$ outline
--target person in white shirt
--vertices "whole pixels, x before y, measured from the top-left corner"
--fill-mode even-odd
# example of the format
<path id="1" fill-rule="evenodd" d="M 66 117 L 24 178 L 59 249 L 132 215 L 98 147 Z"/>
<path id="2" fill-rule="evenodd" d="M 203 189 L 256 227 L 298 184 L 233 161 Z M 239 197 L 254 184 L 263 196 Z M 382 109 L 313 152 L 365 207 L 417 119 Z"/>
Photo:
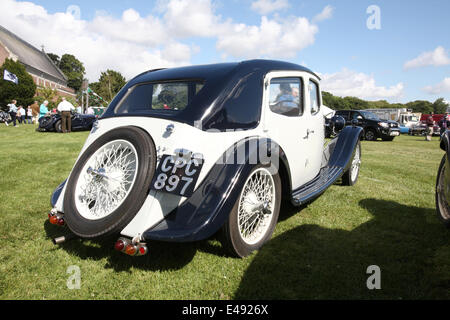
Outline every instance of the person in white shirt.
<path id="1" fill-rule="evenodd" d="M 58 105 L 57 109 L 61 114 L 62 128 L 62 132 L 65 133 L 70 133 L 71 131 L 71 111 L 75 109 L 73 105 L 70 102 L 66 101 L 66 97 L 63 97 L 61 102 Z"/>

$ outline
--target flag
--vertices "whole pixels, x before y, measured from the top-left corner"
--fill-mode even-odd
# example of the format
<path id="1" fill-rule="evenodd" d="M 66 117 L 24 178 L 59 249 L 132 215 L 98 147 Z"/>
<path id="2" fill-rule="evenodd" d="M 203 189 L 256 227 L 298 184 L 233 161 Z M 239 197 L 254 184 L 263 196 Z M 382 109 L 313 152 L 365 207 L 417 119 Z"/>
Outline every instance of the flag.
<path id="1" fill-rule="evenodd" d="M 19 84 L 17 83 L 19 82 L 17 76 L 14 74 L 5 69 L 4 72 L 4 80 L 14 82 L 15 84 Z"/>

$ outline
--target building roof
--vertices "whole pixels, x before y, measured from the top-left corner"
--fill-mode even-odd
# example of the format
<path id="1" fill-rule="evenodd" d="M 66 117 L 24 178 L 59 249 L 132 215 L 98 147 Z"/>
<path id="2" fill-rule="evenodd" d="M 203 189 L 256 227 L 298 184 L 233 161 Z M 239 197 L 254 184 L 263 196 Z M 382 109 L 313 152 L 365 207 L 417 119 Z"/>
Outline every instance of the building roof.
<path id="1" fill-rule="evenodd" d="M 0 25 L 0 42 L 13 54 L 17 56 L 19 61 L 24 64 L 39 71 L 66 83 L 67 79 L 60 69 L 54 64 L 44 51 L 36 48 Z"/>

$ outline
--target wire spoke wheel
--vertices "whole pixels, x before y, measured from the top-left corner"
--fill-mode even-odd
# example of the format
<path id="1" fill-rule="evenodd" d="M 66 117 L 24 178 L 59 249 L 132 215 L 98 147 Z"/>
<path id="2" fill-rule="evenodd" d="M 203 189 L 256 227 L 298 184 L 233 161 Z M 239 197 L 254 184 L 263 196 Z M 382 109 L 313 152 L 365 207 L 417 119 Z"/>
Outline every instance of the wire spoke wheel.
<path id="1" fill-rule="evenodd" d="M 359 143 L 358 146 L 356 148 L 354 157 L 352 162 L 351 169 L 351 180 L 354 181 L 357 179 L 359 173 L 361 162 L 360 147 Z"/>
<path id="2" fill-rule="evenodd" d="M 109 215 L 117 209 L 128 195 L 136 179 L 138 164 L 138 158 L 136 150 L 132 144 L 125 140 L 115 140 L 106 144 L 91 155 L 81 171 L 75 187 L 75 204 L 77 209 L 81 216 L 89 220 L 94 220 L 101 219 Z"/>
<path id="3" fill-rule="evenodd" d="M 269 228 L 274 210 L 275 200 L 275 186 L 273 178 L 269 171 L 264 168 L 260 168 L 253 172 L 246 182 L 240 199 L 238 210 L 238 224 L 239 232 L 244 242 L 250 245 L 254 244 L 262 240 Z"/>
<path id="4" fill-rule="evenodd" d="M 437 210 L 440 217 L 446 224 L 450 224 L 450 212 L 449 199 L 447 199 L 447 190 L 450 186 L 446 182 L 445 176 L 447 175 L 446 170 L 447 170 L 445 162 L 446 162 L 446 157 L 445 155 L 441 163 L 440 169 L 438 173 L 436 188 L 436 194 Z"/>

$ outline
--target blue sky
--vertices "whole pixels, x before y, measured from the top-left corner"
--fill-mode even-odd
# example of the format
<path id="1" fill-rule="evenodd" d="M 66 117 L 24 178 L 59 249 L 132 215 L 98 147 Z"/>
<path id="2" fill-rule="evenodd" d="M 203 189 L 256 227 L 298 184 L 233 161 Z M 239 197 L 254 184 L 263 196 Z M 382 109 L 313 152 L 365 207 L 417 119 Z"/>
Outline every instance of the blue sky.
<path id="1" fill-rule="evenodd" d="M 32 6 L 13 0 L 2 0 L 0 18 L 0 24 L 37 46 L 44 44 L 48 52 L 62 53 L 72 52 L 85 63 L 91 82 L 104 68 L 118 69 L 129 78 L 141 68 L 163 65 L 201 64 L 228 61 L 237 61 L 249 58 L 270 58 L 290 61 L 305 65 L 323 76 L 325 89 L 339 95 L 354 95 L 373 100 L 384 99 L 393 102 L 405 102 L 419 99 L 434 100 L 440 96 L 450 102 L 450 21 L 447 16 L 450 11 L 450 1 L 429 0 L 425 1 L 357 1 L 242 0 L 189 0 L 186 8 L 191 8 L 204 12 L 202 19 L 211 19 L 210 23 L 203 23 L 195 18 L 195 12 L 182 12 L 184 18 L 194 17 L 183 25 L 174 13 L 186 0 L 152 1 L 127 0 L 123 1 L 32 0 Z M 370 15 L 365 10 L 371 5 L 379 6 L 381 15 L 381 30 L 368 30 L 366 23 Z M 57 15 L 65 14 L 70 4 L 80 7 L 80 16 L 73 21 Z M 25 26 L 34 18 L 38 23 L 35 29 L 41 28 L 40 34 Z M 292 31 L 298 30 L 291 37 L 277 43 L 278 39 Z M 108 39 L 118 46 L 117 50 L 111 45 L 105 46 L 101 38 Z M 102 47 L 110 53 L 107 60 L 101 53 Z M 7 17 L 8 10 L 15 11 L 15 19 Z M 131 65 L 134 59 L 129 52 L 136 52 L 135 69 Z M 72 35 L 74 29 L 74 43 L 66 43 Z M 319 13 L 325 13 L 321 20 L 316 17 Z M 65 22 L 71 28 L 60 27 Z M 132 30 L 139 22 L 142 27 Z M 256 1 L 265 6 L 255 6 Z M 273 32 L 273 37 L 264 35 Z"/>

